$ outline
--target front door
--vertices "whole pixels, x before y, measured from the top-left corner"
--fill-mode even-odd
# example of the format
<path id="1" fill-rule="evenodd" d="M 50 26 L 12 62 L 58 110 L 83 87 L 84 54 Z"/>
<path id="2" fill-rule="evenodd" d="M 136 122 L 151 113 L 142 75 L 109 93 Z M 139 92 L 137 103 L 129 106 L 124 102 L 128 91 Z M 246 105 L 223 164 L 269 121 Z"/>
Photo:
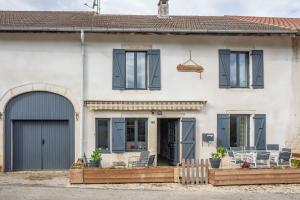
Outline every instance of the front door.
<path id="1" fill-rule="evenodd" d="M 179 144 L 178 137 L 178 120 L 174 119 L 170 119 L 169 121 L 168 119 L 168 145 L 170 153 L 170 157 L 169 164 L 174 166 L 177 165 L 178 161 L 178 142 Z"/>

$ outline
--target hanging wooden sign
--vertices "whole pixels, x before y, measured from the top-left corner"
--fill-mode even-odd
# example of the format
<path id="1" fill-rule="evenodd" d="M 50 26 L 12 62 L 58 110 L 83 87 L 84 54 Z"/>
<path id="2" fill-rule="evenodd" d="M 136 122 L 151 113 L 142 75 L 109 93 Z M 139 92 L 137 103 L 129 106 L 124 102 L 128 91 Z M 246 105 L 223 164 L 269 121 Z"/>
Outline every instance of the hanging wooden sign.
<path id="1" fill-rule="evenodd" d="M 200 80 L 201 78 L 201 74 L 204 70 L 204 68 L 200 65 L 199 65 L 194 61 L 193 60 L 191 54 L 191 49 L 190 51 L 190 57 L 187 61 L 182 64 L 177 65 L 177 71 L 182 72 L 193 72 L 200 73 Z"/>
<path id="2" fill-rule="evenodd" d="M 177 70 L 180 72 L 194 72 L 201 73 L 205 70 L 204 69 L 202 66 L 198 65 L 190 65 L 184 64 L 181 64 L 177 65 Z"/>

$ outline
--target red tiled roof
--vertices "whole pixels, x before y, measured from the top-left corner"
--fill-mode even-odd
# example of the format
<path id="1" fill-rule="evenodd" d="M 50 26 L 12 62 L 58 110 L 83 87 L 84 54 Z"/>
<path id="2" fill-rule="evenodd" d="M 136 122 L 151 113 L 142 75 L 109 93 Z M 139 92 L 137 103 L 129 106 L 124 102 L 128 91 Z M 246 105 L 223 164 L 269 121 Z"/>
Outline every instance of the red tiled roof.
<path id="1" fill-rule="evenodd" d="M 285 28 L 295 30 L 300 30 L 300 18 L 286 18 L 268 17 L 264 17 L 246 16 L 229 16 L 233 19 L 237 19 L 248 22 L 252 22 L 257 23 L 270 25 Z"/>
<path id="2" fill-rule="evenodd" d="M 284 27 L 276 26 L 264 23 L 259 23 L 246 20 L 242 20 L 237 17 L 225 16 L 172 16 L 165 18 L 160 18 L 154 15 L 110 15 L 102 14 L 98 15 L 93 12 L 78 12 L 52 11 L 0 11 L 0 30 L 4 31 L 25 30 L 48 31 L 50 30 L 55 31 L 77 30 L 84 29 L 98 31 L 102 30 L 111 31 L 122 31 L 127 32 L 131 31 L 140 32 L 183 32 L 206 33 L 290 33 L 294 33 L 291 29 Z"/>

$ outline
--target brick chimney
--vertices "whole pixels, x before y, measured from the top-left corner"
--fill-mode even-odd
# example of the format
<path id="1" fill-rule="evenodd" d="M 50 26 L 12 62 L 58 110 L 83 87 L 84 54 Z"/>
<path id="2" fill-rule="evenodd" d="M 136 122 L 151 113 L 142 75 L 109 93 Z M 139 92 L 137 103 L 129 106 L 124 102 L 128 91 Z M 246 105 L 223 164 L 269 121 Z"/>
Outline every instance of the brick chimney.
<path id="1" fill-rule="evenodd" d="M 158 7 L 158 17 L 168 17 L 169 15 L 169 7 L 168 0 L 159 0 Z"/>

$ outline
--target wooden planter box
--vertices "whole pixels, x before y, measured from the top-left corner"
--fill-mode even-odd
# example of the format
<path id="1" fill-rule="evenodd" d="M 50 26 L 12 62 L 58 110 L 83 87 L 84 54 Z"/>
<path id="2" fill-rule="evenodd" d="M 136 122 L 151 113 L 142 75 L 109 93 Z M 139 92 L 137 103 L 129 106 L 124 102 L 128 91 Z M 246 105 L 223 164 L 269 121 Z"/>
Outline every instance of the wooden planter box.
<path id="1" fill-rule="evenodd" d="M 290 168 L 286 169 L 209 169 L 209 183 L 215 186 L 235 185 L 268 184 L 281 184 L 296 183 L 300 183 L 300 169 L 293 169 Z"/>
<path id="2" fill-rule="evenodd" d="M 175 182 L 174 174 L 175 168 L 169 167 L 162 167 L 158 168 L 143 168 L 121 169 L 102 169 L 94 168 L 74 169 L 70 169 L 70 184 L 102 184 L 125 183 L 170 183 Z"/>

